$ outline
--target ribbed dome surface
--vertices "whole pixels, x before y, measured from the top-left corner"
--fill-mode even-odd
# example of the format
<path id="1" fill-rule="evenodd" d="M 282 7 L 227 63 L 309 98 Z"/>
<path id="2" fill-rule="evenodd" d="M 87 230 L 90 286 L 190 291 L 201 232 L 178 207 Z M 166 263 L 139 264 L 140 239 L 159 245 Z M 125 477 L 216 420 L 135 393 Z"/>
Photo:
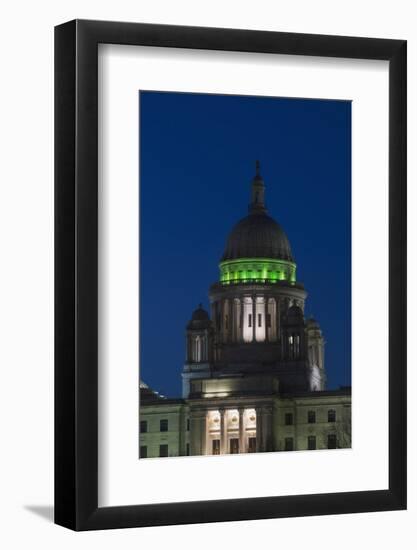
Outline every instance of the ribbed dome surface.
<path id="1" fill-rule="evenodd" d="M 267 258 L 283 260 L 294 262 L 289 242 L 287 236 L 278 223 L 265 213 L 253 213 L 244 218 L 237 223 L 230 234 L 228 238 L 225 250 L 221 261 L 232 260 L 242 258 Z"/>

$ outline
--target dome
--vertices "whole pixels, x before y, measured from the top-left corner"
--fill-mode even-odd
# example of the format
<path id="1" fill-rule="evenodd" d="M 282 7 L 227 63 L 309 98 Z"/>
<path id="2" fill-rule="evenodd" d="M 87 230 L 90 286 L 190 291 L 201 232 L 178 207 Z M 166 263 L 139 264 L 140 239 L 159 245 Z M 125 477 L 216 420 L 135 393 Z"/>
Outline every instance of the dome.
<path id="1" fill-rule="evenodd" d="M 321 336 L 321 329 L 319 324 L 314 318 L 310 317 L 306 322 L 307 329 L 311 334 L 315 333 L 319 333 Z"/>
<path id="2" fill-rule="evenodd" d="M 210 320 L 208 312 L 202 307 L 202 304 L 199 304 L 198 308 L 193 312 L 192 317 L 187 326 L 187 329 L 194 329 L 198 330 L 210 327 Z"/>
<path id="3" fill-rule="evenodd" d="M 193 312 L 192 317 L 192 321 L 205 321 L 209 320 L 209 316 L 207 311 L 202 307 L 202 304 L 199 304 L 198 308 Z"/>
<path id="4" fill-rule="evenodd" d="M 260 212 L 254 212 L 239 221 L 232 230 L 228 238 L 223 256 L 221 261 L 233 260 L 241 258 L 266 258 L 282 260 L 294 262 L 289 242 L 285 233 L 278 223 L 266 213 Z"/>

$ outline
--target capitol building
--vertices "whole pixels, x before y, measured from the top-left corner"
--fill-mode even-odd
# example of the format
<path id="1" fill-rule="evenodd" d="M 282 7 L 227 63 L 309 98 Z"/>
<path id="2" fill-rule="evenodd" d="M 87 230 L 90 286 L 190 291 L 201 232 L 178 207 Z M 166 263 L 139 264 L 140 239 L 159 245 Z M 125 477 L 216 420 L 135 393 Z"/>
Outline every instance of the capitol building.
<path id="1" fill-rule="evenodd" d="M 346 448 L 351 446 L 351 387 L 342 387 L 337 390 L 326 390 L 325 343 L 319 323 L 313 318 L 305 318 L 304 311 L 307 292 L 297 279 L 296 264 L 289 241 L 283 229 L 268 213 L 265 202 L 265 186 L 258 161 L 251 187 L 251 200 L 248 214 L 235 225 L 228 237 L 219 265 L 219 280 L 209 288 L 210 313 L 198 305 L 186 327 L 186 354 L 182 374 L 182 398 L 167 398 L 140 382 L 139 458 L 197 455 L 214 455 L 261 452 Z"/>

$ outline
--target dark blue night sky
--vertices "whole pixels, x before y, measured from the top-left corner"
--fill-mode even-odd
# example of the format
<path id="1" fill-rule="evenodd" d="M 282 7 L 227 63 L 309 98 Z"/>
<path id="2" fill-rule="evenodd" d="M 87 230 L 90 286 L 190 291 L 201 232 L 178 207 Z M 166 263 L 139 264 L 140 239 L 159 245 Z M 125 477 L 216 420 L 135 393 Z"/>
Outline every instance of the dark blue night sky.
<path id="1" fill-rule="evenodd" d="M 218 265 L 228 234 L 236 222 L 246 215 L 250 196 L 250 184 L 255 172 L 255 160 L 259 158 L 266 187 L 266 201 L 269 212 L 281 225 L 289 238 L 297 266 L 297 280 L 304 283 L 307 291 L 306 316 L 313 315 L 320 323 L 326 342 L 325 363 L 328 389 L 350 384 L 351 340 L 351 102 L 340 101 L 147 92 L 140 92 L 140 138 L 141 286 L 140 290 L 141 346 L 140 359 L 141 379 L 160 392 L 171 397 L 181 395 L 181 371 L 185 354 L 185 326 L 200 301 L 208 309 L 208 288 L 218 277 Z"/>

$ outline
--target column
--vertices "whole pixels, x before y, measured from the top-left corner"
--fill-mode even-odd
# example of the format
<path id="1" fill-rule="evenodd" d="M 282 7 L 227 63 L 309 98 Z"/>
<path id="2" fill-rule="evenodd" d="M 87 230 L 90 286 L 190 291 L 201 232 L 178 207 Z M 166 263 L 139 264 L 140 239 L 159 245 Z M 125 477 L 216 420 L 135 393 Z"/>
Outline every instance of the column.
<path id="1" fill-rule="evenodd" d="M 239 453 L 244 453 L 246 452 L 245 443 L 245 436 L 244 415 L 244 410 L 243 408 L 239 408 Z"/>
<path id="2" fill-rule="evenodd" d="M 262 444 L 262 408 L 257 406 L 256 411 L 256 452 L 261 452 L 263 451 Z"/>
<path id="3" fill-rule="evenodd" d="M 216 324 L 216 302 L 211 302 L 210 305 L 211 314 L 211 318 L 214 324 Z"/>
<path id="4" fill-rule="evenodd" d="M 229 301 L 229 341 L 234 343 L 235 339 L 234 335 L 235 315 L 235 302 L 233 297 Z"/>
<path id="5" fill-rule="evenodd" d="M 214 302 L 213 303 L 213 309 L 212 318 L 214 325 L 215 331 L 218 332 L 218 302 L 216 301 Z"/>
<path id="6" fill-rule="evenodd" d="M 208 431 L 207 412 L 202 412 L 200 420 L 201 424 L 201 444 L 202 442 L 201 449 L 201 454 L 206 456 L 207 452 L 207 433 Z"/>
<path id="7" fill-rule="evenodd" d="M 264 296 L 264 312 L 265 332 L 265 341 L 269 343 L 269 332 L 271 331 L 271 327 L 272 323 L 268 323 L 269 318 L 270 320 L 269 311 L 269 300 L 268 296 Z"/>
<path id="8" fill-rule="evenodd" d="M 190 447 L 191 455 L 195 456 L 205 454 L 205 426 L 206 428 L 205 415 L 206 415 L 205 411 L 190 411 Z"/>
<path id="9" fill-rule="evenodd" d="M 187 333 L 186 342 L 186 346 L 187 362 L 191 362 L 191 337 L 189 333 Z"/>
<path id="10" fill-rule="evenodd" d="M 205 435 L 204 442 L 205 440 L 204 449 L 204 455 L 209 455 L 211 454 L 211 450 L 209 436 L 209 420 L 208 416 L 210 411 L 206 411 L 205 416 Z"/>
<path id="11" fill-rule="evenodd" d="M 294 410 L 294 448 L 293 446 L 294 451 L 298 450 L 298 420 L 299 422 L 298 415 L 298 408 L 296 405 L 293 410 Z"/>
<path id="12" fill-rule="evenodd" d="M 239 341 L 242 342 L 244 341 L 243 335 L 244 317 L 244 298 L 240 298 L 240 314 L 239 333 Z"/>
<path id="13" fill-rule="evenodd" d="M 240 305 L 239 299 L 235 299 L 234 302 L 234 341 L 235 343 L 239 342 L 239 303 Z"/>
<path id="14" fill-rule="evenodd" d="M 280 339 L 280 310 L 281 302 L 280 298 L 277 297 L 275 300 L 275 306 L 276 312 L 275 310 L 276 329 L 276 341 L 278 342 Z"/>
<path id="15" fill-rule="evenodd" d="M 231 327 L 232 321 L 231 317 L 232 317 L 231 313 L 232 309 L 231 301 L 232 300 L 228 299 L 225 302 L 225 316 L 227 316 L 227 329 L 225 326 L 225 341 L 229 343 L 230 343 L 231 339 Z"/>
<path id="16" fill-rule="evenodd" d="M 202 362 L 207 362 L 208 360 L 208 347 L 207 349 L 208 336 L 207 331 L 204 331 L 204 334 L 202 338 Z"/>
<path id="17" fill-rule="evenodd" d="M 220 329 L 221 339 L 221 343 L 225 343 L 225 325 L 224 320 L 225 322 L 225 301 L 222 299 L 220 302 Z"/>
<path id="18" fill-rule="evenodd" d="M 272 407 L 268 406 L 263 408 L 262 429 L 262 438 L 263 440 L 262 447 L 264 451 L 272 451 Z"/>
<path id="19" fill-rule="evenodd" d="M 227 449 L 227 437 L 226 416 L 226 412 L 224 409 L 220 409 L 220 415 L 221 429 L 220 438 L 221 436 L 220 443 L 220 454 L 227 454 L 228 450 Z"/>
<path id="20" fill-rule="evenodd" d="M 233 320 L 234 326 L 234 341 L 235 343 L 239 342 L 239 301 L 238 299 L 234 299 L 234 322 Z"/>
<path id="21" fill-rule="evenodd" d="M 252 341 L 255 342 L 256 340 L 256 295 L 252 295 Z"/>
<path id="22" fill-rule="evenodd" d="M 224 343 L 224 300 L 222 299 L 223 300 L 219 300 L 219 329 L 220 343 Z"/>

